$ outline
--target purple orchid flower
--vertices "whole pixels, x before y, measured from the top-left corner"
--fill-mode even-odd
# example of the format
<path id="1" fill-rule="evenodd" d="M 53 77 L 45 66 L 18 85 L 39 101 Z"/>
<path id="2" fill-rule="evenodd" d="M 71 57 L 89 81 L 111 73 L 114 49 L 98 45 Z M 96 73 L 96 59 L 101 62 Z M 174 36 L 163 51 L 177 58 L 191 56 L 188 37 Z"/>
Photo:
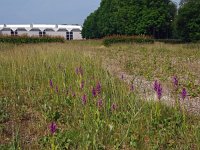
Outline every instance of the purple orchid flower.
<path id="1" fill-rule="evenodd" d="M 187 92 L 185 88 L 183 88 L 181 94 L 181 98 L 184 100 L 187 96 Z"/>
<path id="2" fill-rule="evenodd" d="M 75 70 L 76 74 L 79 75 L 83 76 L 83 70 L 81 66 L 79 68 L 78 66 Z"/>
<path id="3" fill-rule="evenodd" d="M 72 92 L 72 97 L 76 97 L 76 96 L 75 92 Z"/>
<path id="4" fill-rule="evenodd" d="M 87 99 L 87 97 L 85 93 L 82 97 L 82 104 L 85 105 L 86 105 Z"/>
<path id="5" fill-rule="evenodd" d="M 179 89 L 178 88 L 179 83 L 177 77 L 175 75 L 172 80 L 173 80 L 173 84 L 175 88 L 175 89 Z"/>
<path id="6" fill-rule="evenodd" d="M 54 134 L 56 132 L 57 126 L 55 122 L 52 122 L 49 127 L 51 134 Z"/>
<path id="7" fill-rule="evenodd" d="M 96 86 L 96 93 L 99 94 L 101 93 L 101 89 L 102 89 L 100 82 L 98 82 Z"/>
<path id="8" fill-rule="evenodd" d="M 79 72 L 82 77 L 83 75 L 83 70 L 81 66 L 79 68 Z"/>
<path id="9" fill-rule="evenodd" d="M 97 104 L 98 108 L 102 108 L 103 104 L 102 98 L 101 100 L 100 98 L 97 102 Z"/>
<path id="10" fill-rule="evenodd" d="M 114 111 L 116 110 L 117 106 L 114 102 L 111 106 L 111 110 Z"/>
<path id="11" fill-rule="evenodd" d="M 154 90 L 156 93 L 159 100 L 161 99 L 163 92 L 161 84 L 157 82 L 159 81 L 155 80 L 154 85 Z"/>
<path id="12" fill-rule="evenodd" d="M 78 76 L 79 72 L 79 70 L 78 66 L 75 70 L 75 71 Z"/>
<path id="13" fill-rule="evenodd" d="M 81 80 L 80 87 L 81 91 L 83 89 L 85 84 L 84 83 L 86 82 L 82 81 Z"/>
<path id="14" fill-rule="evenodd" d="M 122 80 L 124 80 L 124 74 L 122 74 L 121 77 Z"/>
<path id="15" fill-rule="evenodd" d="M 130 86 L 130 91 L 133 92 L 134 90 L 134 85 L 132 83 Z"/>
<path id="16" fill-rule="evenodd" d="M 92 90 L 92 94 L 94 98 L 95 97 L 97 96 L 97 92 L 95 88 L 93 86 Z"/>
<path id="17" fill-rule="evenodd" d="M 157 95 L 159 100 L 160 100 L 162 96 L 162 91 L 163 93 L 161 84 L 158 84 L 157 91 Z"/>
<path id="18" fill-rule="evenodd" d="M 154 85 L 154 91 L 157 91 L 158 86 L 158 82 L 159 81 L 155 80 Z"/>
<path id="19" fill-rule="evenodd" d="M 52 89 L 53 87 L 53 83 L 52 79 L 50 79 L 49 84 Z"/>
<path id="20" fill-rule="evenodd" d="M 56 91 L 58 94 L 59 91 L 58 86 L 56 86 Z"/>

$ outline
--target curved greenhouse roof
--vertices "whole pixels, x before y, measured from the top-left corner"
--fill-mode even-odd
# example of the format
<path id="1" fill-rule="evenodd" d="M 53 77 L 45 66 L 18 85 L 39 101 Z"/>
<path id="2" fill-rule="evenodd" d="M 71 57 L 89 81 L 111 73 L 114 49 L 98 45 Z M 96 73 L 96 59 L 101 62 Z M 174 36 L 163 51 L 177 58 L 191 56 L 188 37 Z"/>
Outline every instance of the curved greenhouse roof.
<path id="1" fill-rule="evenodd" d="M 31 29 L 38 29 L 42 31 L 51 29 L 55 31 L 62 30 L 70 31 L 73 30 L 77 29 L 81 31 L 82 30 L 82 26 L 78 25 L 74 25 L 60 24 L 62 25 L 56 24 L 15 24 L 17 25 L 11 24 L 13 25 L 9 24 L 3 24 L 5 25 L 0 25 L 0 30 L 4 29 L 5 28 L 9 28 L 13 30 L 14 31 L 18 29 L 22 29 L 22 28 L 28 31 L 32 30 L 31 31 L 33 30 Z"/>

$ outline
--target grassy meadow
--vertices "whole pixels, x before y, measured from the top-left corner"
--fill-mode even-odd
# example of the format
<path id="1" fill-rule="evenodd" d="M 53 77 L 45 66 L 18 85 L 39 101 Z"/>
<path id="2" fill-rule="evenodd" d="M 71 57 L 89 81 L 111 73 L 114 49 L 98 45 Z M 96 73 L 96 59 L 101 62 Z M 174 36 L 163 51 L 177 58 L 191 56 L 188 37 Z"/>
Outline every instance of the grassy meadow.
<path id="1" fill-rule="evenodd" d="M 29 44 L 19 45 L 0 43 L 0 149 L 50 149 L 54 150 L 67 149 L 175 149 L 200 149 L 200 119 L 199 115 L 187 112 L 185 108 L 179 105 L 179 101 L 187 100 L 191 101 L 200 97 L 200 44 L 195 44 L 173 45 L 160 43 L 148 44 L 117 44 L 107 47 L 103 46 L 101 41 L 72 41 L 64 43 L 36 44 Z M 126 80 L 121 72 L 153 83 L 156 79 L 163 84 L 159 101 L 146 101 L 132 81 L 128 82 L 123 82 Z M 177 102 L 176 107 L 169 107 L 162 103 L 162 93 L 167 87 L 172 93 Z M 181 99 L 180 95 L 184 87 L 187 91 L 187 99 Z M 175 75 L 178 79 L 178 87 L 174 88 L 172 79 Z"/>

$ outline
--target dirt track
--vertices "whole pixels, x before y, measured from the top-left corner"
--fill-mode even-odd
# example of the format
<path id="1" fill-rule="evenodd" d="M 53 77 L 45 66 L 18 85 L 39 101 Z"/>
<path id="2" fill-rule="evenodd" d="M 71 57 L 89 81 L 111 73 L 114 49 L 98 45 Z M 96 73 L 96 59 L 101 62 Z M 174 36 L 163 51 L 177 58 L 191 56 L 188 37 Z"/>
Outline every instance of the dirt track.
<path id="1" fill-rule="evenodd" d="M 144 100 L 149 101 L 154 100 L 152 101 L 156 101 L 158 100 L 156 95 L 153 89 L 153 83 L 148 81 L 143 78 L 139 77 L 135 77 L 125 72 L 118 66 L 120 66 L 113 58 L 113 60 L 106 58 L 107 59 L 103 59 L 103 66 L 107 71 L 108 69 L 109 73 L 113 75 L 118 77 L 120 80 L 123 74 L 123 80 L 128 84 L 129 84 L 133 83 L 135 87 L 139 93 L 140 96 L 144 98 Z M 190 113 L 197 115 L 200 115 L 200 97 L 192 98 L 188 96 L 184 101 L 179 98 L 179 102 L 181 107 L 185 107 L 185 108 L 189 114 Z M 163 95 L 161 99 L 161 101 L 165 104 L 169 106 L 175 106 L 176 102 L 176 99 L 171 95 L 172 91 L 170 91 L 167 87 L 163 87 Z"/>

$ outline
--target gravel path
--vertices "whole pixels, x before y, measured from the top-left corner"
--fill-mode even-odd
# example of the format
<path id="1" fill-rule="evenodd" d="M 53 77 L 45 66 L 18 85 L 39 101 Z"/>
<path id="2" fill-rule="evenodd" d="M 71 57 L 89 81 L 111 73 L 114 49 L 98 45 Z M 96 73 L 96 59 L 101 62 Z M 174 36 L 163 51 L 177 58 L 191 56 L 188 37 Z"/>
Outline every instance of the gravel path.
<path id="1" fill-rule="evenodd" d="M 119 67 L 120 65 L 114 60 L 106 58 L 105 60 L 104 58 L 103 66 L 105 69 L 109 71 L 109 73 L 113 75 L 118 77 L 120 80 L 123 74 L 124 81 L 128 84 L 133 83 L 135 87 L 139 92 L 140 96 L 141 96 L 147 101 L 156 101 L 158 100 L 156 95 L 153 89 L 153 83 L 144 79 L 144 78 L 135 77 L 126 73 L 127 72 L 121 71 L 123 70 Z M 196 115 L 200 115 L 200 97 L 192 98 L 191 98 L 188 96 L 184 101 L 180 99 L 179 100 L 180 106 L 185 108 L 188 112 L 188 113 Z M 161 99 L 162 102 L 167 105 L 172 107 L 175 106 L 175 99 L 171 93 L 172 93 L 167 87 L 163 87 L 163 95 Z"/>

